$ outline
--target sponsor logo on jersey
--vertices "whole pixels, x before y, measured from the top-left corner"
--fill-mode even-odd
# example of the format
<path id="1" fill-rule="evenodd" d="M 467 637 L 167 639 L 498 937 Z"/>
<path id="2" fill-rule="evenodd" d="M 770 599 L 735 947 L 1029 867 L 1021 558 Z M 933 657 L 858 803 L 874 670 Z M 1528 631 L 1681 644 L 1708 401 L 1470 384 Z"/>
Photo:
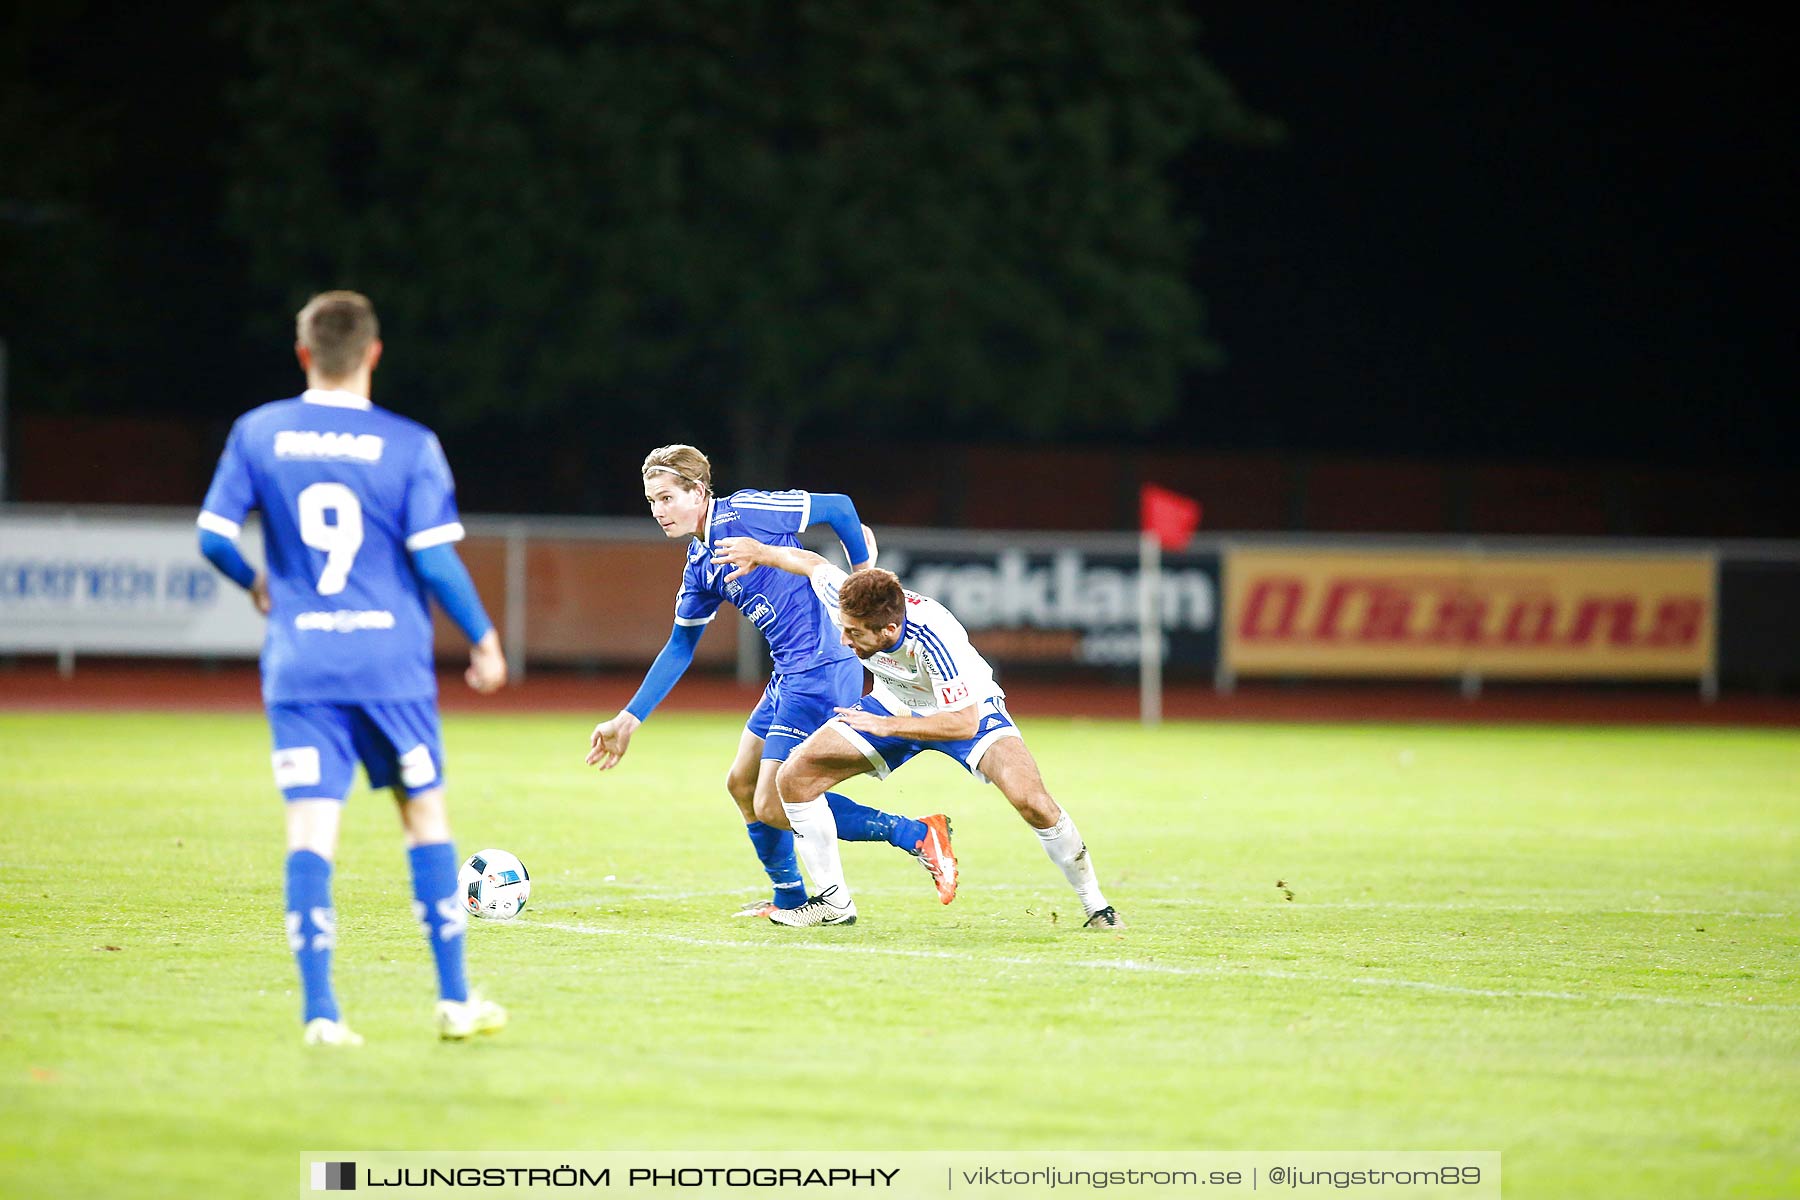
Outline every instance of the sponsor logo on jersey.
<path id="1" fill-rule="evenodd" d="M 945 705 L 953 704 L 968 698 L 970 691 L 966 682 L 958 682 L 952 686 L 943 686 L 938 689 L 940 702 Z"/>
<path id="2" fill-rule="evenodd" d="M 385 441 L 379 435 L 312 431 L 282 430 L 275 434 L 274 451 L 277 458 L 295 460 L 349 460 L 373 463 L 380 461 Z"/>
<path id="3" fill-rule="evenodd" d="M 295 629 L 303 631 L 325 631 L 347 633 L 363 630 L 385 630 L 394 628 L 397 623 L 392 612 L 385 610 L 339 610 L 306 612 L 297 615 L 294 621 Z"/>
<path id="4" fill-rule="evenodd" d="M 764 595 L 756 594 L 740 605 L 740 610 L 746 618 L 760 629 L 765 630 L 774 623 L 776 613 L 773 605 Z"/>

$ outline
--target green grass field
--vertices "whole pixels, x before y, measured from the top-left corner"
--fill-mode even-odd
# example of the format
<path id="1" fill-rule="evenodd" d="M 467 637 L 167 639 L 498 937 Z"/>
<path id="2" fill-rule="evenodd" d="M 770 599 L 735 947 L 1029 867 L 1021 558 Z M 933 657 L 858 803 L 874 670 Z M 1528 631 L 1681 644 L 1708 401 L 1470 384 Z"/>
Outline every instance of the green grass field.
<path id="1" fill-rule="evenodd" d="M 1800 1196 L 1800 735 L 1792 732 L 1449 727 L 1171 725 L 1151 734 L 1129 724 L 1024 719 L 1051 789 L 1077 817 L 1128 931 L 1089 934 L 1060 876 L 1002 799 L 935 756 L 845 789 L 891 810 L 952 813 L 964 873 L 959 900 L 942 909 L 917 864 L 885 846 L 845 847 L 862 917 L 854 928 L 790 932 L 725 916 L 756 892 L 758 873 L 721 782 L 740 720 L 666 714 L 641 731 L 624 766 L 602 777 L 580 765 L 590 721 L 577 716 L 451 717 L 446 724 L 459 850 L 503 845 L 531 865 L 536 890 L 525 918 L 470 928 L 471 978 L 512 1009 L 513 1027 L 481 1044 L 440 1045 L 428 1025 L 433 995 L 389 798 L 361 792 L 352 799 L 336 879 L 339 998 L 369 1044 L 352 1052 L 303 1049 L 281 915 L 281 824 L 258 716 L 0 715 L 0 1081 L 0 1196 L 289 1195 L 301 1149 L 950 1148 L 1502 1150 L 1507 1197 Z"/>

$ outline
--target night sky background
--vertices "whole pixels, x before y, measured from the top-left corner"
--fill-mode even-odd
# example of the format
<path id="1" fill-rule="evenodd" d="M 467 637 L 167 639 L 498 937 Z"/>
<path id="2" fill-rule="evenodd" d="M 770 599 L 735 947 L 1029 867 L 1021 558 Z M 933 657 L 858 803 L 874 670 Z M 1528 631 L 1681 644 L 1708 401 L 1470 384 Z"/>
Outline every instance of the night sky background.
<path id="1" fill-rule="evenodd" d="M 1771 32 L 1750 16 L 1691 5 L 1581 8 L 1552 21 L 1499 5 L 1197 5 L 1200 52 L 1286 134 L 1274 147 L 1200 145 L 1178 167 L 1182 211 L 1201 228 L 1191 272 L 1226 362 L 1189 379 L 1180 412 L 1141 440 L 1208 451 L 1269 450 L 1370 456 L 1695 465 L 1790 473 L 1799 426 L 1789 285 L 1792 115 L 1776 71 L 1787 65 Z M 131 251 L 106 262 L 108 301 L 56 319 L 80 334 L 12 344 L 11 414 L 48 410 L 186 415 L 216 431 L 237 412 L 297 387 L 289 345 L 256 337 L 245 314 L 269 306 L 220 223 L 232 115 L 223 98 L 240 65 L 216 5 L 65 5 L 53 16 L 18 6 L 4 17 L 13 95 L 68 123 L 67 152 L 102 160 L 84 204 L 131 233 Z M 76 356 L 108 384 L 73 397 L 44 386 Z M 633 448 L 669 439 L 637 417 L 614 431 Z M 34 217 L 11 202 L 1 211 L 18 232 Z M 6 310 L 18 314 L 31 297 L 14 293 Z"/>
<path id="2" fill-rule="evenodd" d="M 1251 102 L 1288 124 L 1287 147 L 1192 185 L 1198 209 L 1215 214 L 1196 269 L 1233 362 L 1221 376 L 1222 398 L 1189 426 L 1196 435 L 1215 424 L 1233 442 L 1417 453 L 1786 462 L 1796 433 L 1790 221 L 1792 113 L 1779 82 L 1775 41 L 1755 17 L 1698 6 L 1577 6 L 1555 21 L 1510 5 L 1276 6 L 1208 7 L 1202 45 Z"/>

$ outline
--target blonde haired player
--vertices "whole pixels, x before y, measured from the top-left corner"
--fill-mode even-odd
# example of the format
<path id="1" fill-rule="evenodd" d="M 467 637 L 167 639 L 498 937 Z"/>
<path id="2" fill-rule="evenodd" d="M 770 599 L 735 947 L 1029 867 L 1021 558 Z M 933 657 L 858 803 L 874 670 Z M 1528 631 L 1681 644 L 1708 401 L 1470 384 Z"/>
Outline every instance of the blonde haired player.
<path id="1" fill-rule="evenodd" d="M 768 639 L 773 673 L 742 734 L 726 785 L 742 816 L 750 841 L 773 887 L 773 896 L 747 904 L 735 915 L 756 917 L 803 905 L 807 898 L 788 821 L 775 785 L 776 771 L 789 754 L 840 707 L 860 695 L 862 671 L 854 655 L 840 644 L 830 617 L 804 581 L 774 570 L 726 572 L 711 561 L 719 538 L 748 534 L 797 548 L 799 534 L 816 522 L 833 528 L 853 564 L 866 565 L 874 556 L 867 532 L 848 497 L 840 494 L 742 489 L 721 497 L 713 495 L 710 461 L 696 447 L 678 444 L 652 450 L 641 466 L 645 499 L 667 538 L 690 540 L 670 638 L 625 709 L 593 729 L 586 762 L 606 771 L 620 763 L 635 732 L 686 671 L 703 630 L 723 603 L 732 604 Z M 874 810 L 833 792 L 823 798 L 836 814 L 835 835 L 854 841 L 884 841 L 916 857 L 932 877 L 942 904 L 952 902 L 957 880 L 948 819 L 939 814 L 918 820 Z"/>

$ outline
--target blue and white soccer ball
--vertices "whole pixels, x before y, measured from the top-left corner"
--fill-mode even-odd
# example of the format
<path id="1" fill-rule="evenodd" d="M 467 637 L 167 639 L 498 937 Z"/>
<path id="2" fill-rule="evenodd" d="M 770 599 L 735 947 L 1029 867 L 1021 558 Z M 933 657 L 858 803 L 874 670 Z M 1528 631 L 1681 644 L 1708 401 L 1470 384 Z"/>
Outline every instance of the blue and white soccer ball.
<path id="1" fill-rule="evenodd" d="M 469 857 L 460 869 L 458 884 L 466 911 L 477 918 L 510 921 L 524 909 L 530 893 L 530 877 L 524 865 L 514 854 L 498 849 L 484 849 Z"/>

